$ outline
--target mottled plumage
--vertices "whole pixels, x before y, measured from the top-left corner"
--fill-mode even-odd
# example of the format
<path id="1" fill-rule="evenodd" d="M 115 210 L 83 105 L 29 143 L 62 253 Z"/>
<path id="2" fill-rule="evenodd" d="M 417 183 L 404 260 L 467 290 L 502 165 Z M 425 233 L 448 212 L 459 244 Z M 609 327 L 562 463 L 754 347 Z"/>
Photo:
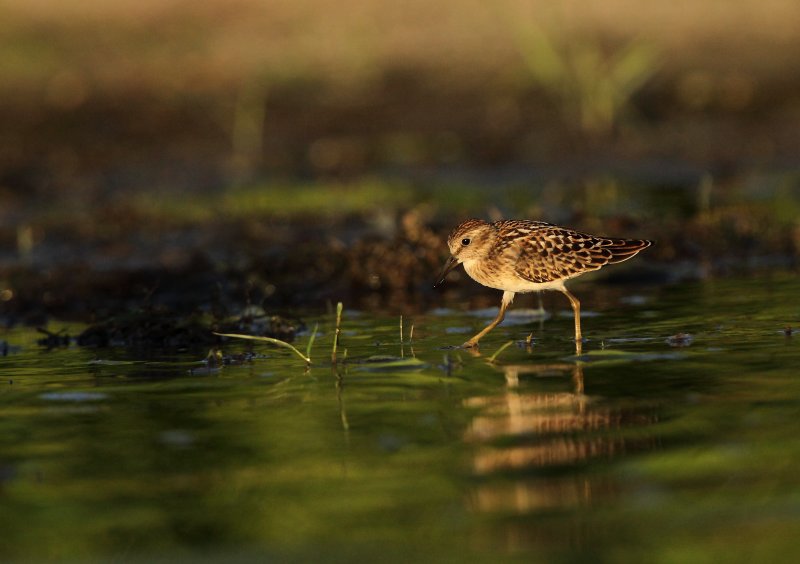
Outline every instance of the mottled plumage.
<path id="1" fill-rule="evenodd" d="M 445 266 L 439 284 L 443 281 L 446 273 L 459 264 L 463 264 L 468 275 L 483 285 L 505 291 L 498 317 L 485 329 L 467 342 L 464 346 L 475 346 L 478 340 L 502 321 L 506 309 L 516 293 L 551 289 L 561 291 L 570 299 L 575 316 L 576 345 L 580 351 L 581 334 L 580 329 L 579 302 L 564 286 L 565 281 L 607 265 L 625 261 L 651 245 L 652 241 L 644 240 L 598 237 L 540 221 L 520 220 L 506 220 L 490 223 L 477 219 L 470 219 L 461 223 L 450 235 L 447 242 L 452 256 Z"/>

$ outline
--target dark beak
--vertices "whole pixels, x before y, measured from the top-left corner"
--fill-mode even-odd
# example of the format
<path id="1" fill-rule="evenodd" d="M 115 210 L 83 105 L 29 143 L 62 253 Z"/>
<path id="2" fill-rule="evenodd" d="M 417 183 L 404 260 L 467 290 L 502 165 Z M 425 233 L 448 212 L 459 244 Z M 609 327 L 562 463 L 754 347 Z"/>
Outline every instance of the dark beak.
<path id="1" fill-rule="evenodd" d="M 451 270 L 458 266 L 459 262 L 455 257 L 451 256 L 447 261 L 443 268 L 441 273 L 437 280 L 438 280 L 434 285 L 435 288 L 440 285 L 444 282 L 447 275 Z"/>

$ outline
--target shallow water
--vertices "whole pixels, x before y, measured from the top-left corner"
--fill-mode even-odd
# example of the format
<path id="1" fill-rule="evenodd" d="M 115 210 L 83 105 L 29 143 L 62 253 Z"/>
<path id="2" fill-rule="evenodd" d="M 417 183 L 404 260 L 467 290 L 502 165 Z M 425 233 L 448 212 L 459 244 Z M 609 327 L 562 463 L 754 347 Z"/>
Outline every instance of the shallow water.
<path id="1" fill-rule="evenodd" d="M 248 561 L 252 559 L 346 561 L 442 561 L 787 562 L 800 557 L 800 434 L 800 336 L 785 328 L 800 325 L 796 276 L 775 274 L 745 280 L 721 280 L 667 287 L 616 288 L 583 283 L 573 288 L 585 307 L 583 355 L 574 357 L 567 303 L 558 295 L 546 296 L 547 319 L 517 317 L 484 338 L 479 355 L 446 346 L 458 344 L 488 321 L 485 316 L 451 308 L 404 320 L 405 343 L 400 342 L 398 319 L 345 310 L 338 366 L 330 365 L 333 316 L 308 317 L 320 323 L 309 369 L 288 350 L 258 345 L 262 359 L 213 371 L 196 370 L 204 351 L 149 357 L 119 350 L 41 349 L 33 332 L 17 328 L 0 335 L 11 347 L 0 363 L 0 556 L 2 560 L 138 561 L 167 560 Z M 230 342 L 224 352 L 244 351 L 246 345 Z M 516 341 L 490 362 L 489 358 L 510 340 Z"/>

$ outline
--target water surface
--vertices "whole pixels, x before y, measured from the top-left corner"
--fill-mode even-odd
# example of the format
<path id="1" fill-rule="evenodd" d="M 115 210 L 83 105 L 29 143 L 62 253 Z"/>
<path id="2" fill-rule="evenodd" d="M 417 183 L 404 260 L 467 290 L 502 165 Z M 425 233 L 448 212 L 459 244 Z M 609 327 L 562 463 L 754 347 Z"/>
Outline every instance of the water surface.
<path id="1" fill-rule="evenodd" d="M 450 308 L 404 320 L 404 342 L 400 342 L 399 319 L 345 310 L 338 366 L 330 365 L 333 316 L 311 315 L 307 321 L 321 323 L 309 369 L 288 351 L 259 345 L 260 359 L 214 371 L 198 370 L 204 351 L 142 353 L 78 348 L 42 349 L 31 330 L 12 329 L 0 336 L 11 347 L 0 363 L 0 558 L 5 561 L 209 560 L 444 561 L 786 562 L 800 557 L 800 435 L 800 378 L 798 285 L 793 274 L 771 274 L 754 278 L 656 287 L 618 288 L 588 284 L 574 286 L 585 307 L 583 354 L 575 358 L 567 303 L 557 293 L 544 299 L 549 318 L 512 319 L 483 339 L 479 355 L 453 348 L 488 320 L 449 303 Z M 246 344 L 227 343 L 225 353 L 245 350 Z M 509 340 L 515 341 L 490 363 L 489 358 Z"/>

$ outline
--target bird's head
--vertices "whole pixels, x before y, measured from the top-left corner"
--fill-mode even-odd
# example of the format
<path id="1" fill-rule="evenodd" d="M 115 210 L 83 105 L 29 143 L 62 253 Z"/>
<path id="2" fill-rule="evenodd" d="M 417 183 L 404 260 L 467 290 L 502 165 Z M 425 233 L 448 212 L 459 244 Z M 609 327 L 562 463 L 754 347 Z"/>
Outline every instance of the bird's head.
<path id="1" fill-rule="evenodd" d="M 490 223 L 478 219 L 468 219 L 455 228 L 449 236 L 447 242 L 451 255 L 444 267 L 435 286 L 443 283 L 447 274 L 460 263 L 481 259 L 485 257 L 494 243 L 495 231 Z"/>

